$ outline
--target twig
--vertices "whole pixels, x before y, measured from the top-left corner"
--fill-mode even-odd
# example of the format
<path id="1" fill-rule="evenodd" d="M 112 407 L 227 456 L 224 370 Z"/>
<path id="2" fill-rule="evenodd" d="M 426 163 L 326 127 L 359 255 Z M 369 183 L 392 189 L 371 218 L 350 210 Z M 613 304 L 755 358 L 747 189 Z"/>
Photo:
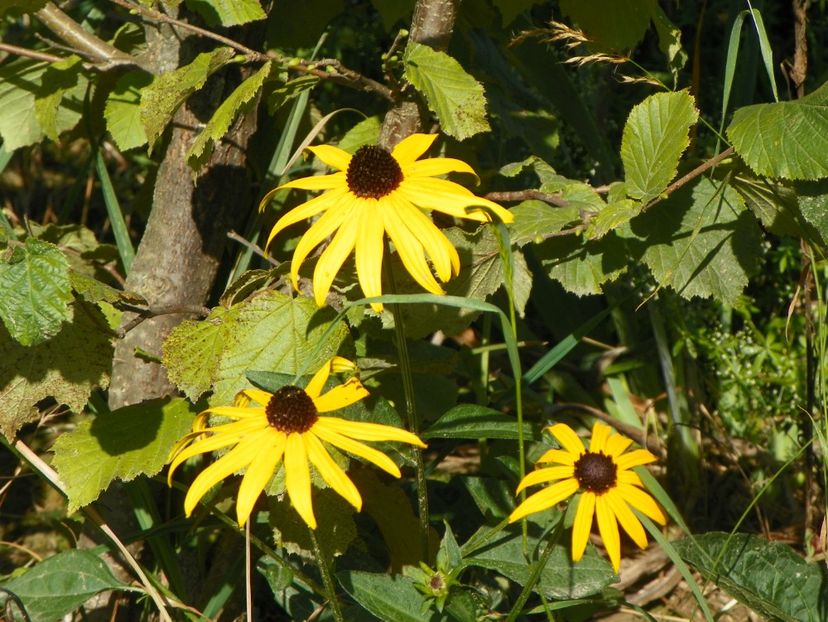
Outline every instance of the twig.
<path id="1" fill-rule="evenodd" d="M 569 205 L 568 201 L 556 194 L 529 189 L 528 190 L 503 192 L 491 192 L 485 195 L 485 198 L 494 201 L 506 202 L 517 201 L 521 201 L 529 199 L 535 199 L 560 207 L 565 207 Z"/>
<path id="2" fill-rule="evenodd" d="M 660 196 L 652 200 L 641 209 L 642 213 L 646 211 L 677 190 L 685 185 L 711 168 L 716 166 L 725 159 L 731 156 L 735 153 L 735 149 L 731 146 L 712 158 L 706 161 L 679 179 L 668 186 Z"/>
<path id="3" fill-rule="evenodd" d="M 803 97 L 805 93 L 805 81 L 807 76 L 808 62 L 807 17 L 807 12 L 810 6 L 810 0 L 793 0 L 794 28 L 794 39 L 795 45 L 793 62 L 789 72 L 789 74 L 794 84 L 797 98 Z"/>
<path id="4" fill-rule="evenodd" d="M 148 318 L 162 315 L 183 314 L 191 314 L 205 317 L 209 315 L 211 311 L 209 308 L 199 305 L 177 305 L 155 306 L 145 307 L 123 303 L 118 306 L 124 310 L 133 312 L 139 314 L 116 331 L 116 336 L 122 340 L 124 336 Z"/>
<path id="5" fill-rule="evenodd" d="M 58 56 L 38 51 L 20 47 L 10 44 L 0 43 L 0 51 L 4 51 L 15 55 L 48 62 L 57 62 L 63 60 L 63 58 Z"/>
<path id="6" fill-rule="evenodd" d="M 243 245 L 254 253 L 267 261 L 275 267 L 279 267 L 280 263 L 268 255 L 257 245 L 252 243 L 234 231 L 227 232 L 227 237 Z"/>

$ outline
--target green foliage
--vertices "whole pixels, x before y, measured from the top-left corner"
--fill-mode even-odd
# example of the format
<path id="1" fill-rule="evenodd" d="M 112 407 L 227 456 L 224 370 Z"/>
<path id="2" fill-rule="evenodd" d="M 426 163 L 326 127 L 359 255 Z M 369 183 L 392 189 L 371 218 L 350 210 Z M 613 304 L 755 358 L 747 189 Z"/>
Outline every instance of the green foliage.
<path id="1" fill-rule="evenodd" d="M 152 76 L 142 71 L 131 71 L 123 74 L 118 80 L 107 98 L 104 114 L 108 129 L 113 139 L 120 149 L 127 150 L 146 144 L 148 140 L 141 118 L 141 102 L 142 90 L 152 83 Z"/>
<path id="2" fill-rule="evenodd" d="M 70 56 L 64 60 L 51 64 L 43 73 L 41 85 L 35 95 L 35 111 L 37 119 L 45 136 L 52 140 L 58 140 L 59 135 L 67 125 L 74 125 L 74 123 L 61 118 L 65 114 L 63 101 L 65 97 L 70 97 L 77 101 L 82 101 L 87 85 L 80 56 Z"/>
<path id="3" fill-rule="evenodd" d="M 431 111 L 435 113 L 445 133 L 459 140 L 463 140 L 490 129 L 486 116 L 486 102 L 482 85 L 466 72 L 456 60 L 447 54 L 433 49 L 426 45 L 410 42 L 406 49 L 404 58 L 406 79 L 424 96 Z"/>
<path id="4" fill-rule="evenodd" d="M 393 620 L 403 622 L 437 622 L 441 617 L 435 612 L 429 614 L 427 598 L 416 589 L 414 580 L 405 576 L 397 576 L 359 571 L 348 571 L 337 574 L 339 583 L 361 606 L 381 620 Z"/>
<path id="5" fill-rule="evenodd" d="M 15 594 L 21 599 L 32 622 L 53 622 L 76 609 L 97 593 L 108 590 L 130 590 L 135 589 L 115 578 L 107 565 L 96 554 L 89 550 L 68 550 L 49 557 L 24 573 L 2 584 L 3 588 Z"/>
<path id="6" fill-rule="evenodd" d="M 536 247 L 535 252 L 550 277 L 560 282 L 566 290 L 579 295 L 596 294 L 601 293 L 603 284 L 614 280 L 627 270 L 628 265 L 626 251 L 623 241 L 614 233 L 610 233 L 597 240 L 584 243 L 574 236 L 563 238 L 553 238 Z"/>
<path id="7" fill-rule="evenodd" d="M 676 173 L 680 157 L 689 144 L 689 130 L 696 123 L 698 115 L 693 98 L 686 90 L 674 93 L 660 93 L 649 97 L 633 108 L 624 129 L 621 150 L 621 155 L 624 166 L 626 187 L 629 197 L 647 203 L 663 192 Z"/>
<path id="8" fill-rule="evenodd" d="M 574 0 L 560 0 L 561 10 L 572 19 L 590 38 L 598 49 L 613 51 L 623 51 L 637 45 L 644 36 L 649 26 L 656 3 L 652 0 L 595 0 L 589 4 Z"/>
<path id="9" fill-rule="evenodd" d="M 261 6 L 257 0 L 185 0 L 188 8 L 202 15 L 209 25 L 214 26 L 220 25 L 225 27 L 242 25 L 254 21 L 265 19 L 266 15 Z"/>
<path id="10" fill-rule="evenodd" d="M 684 559 L 698 569 L 706 579 L 718 585 L 740 601 L 767 618 L 789 622 L 816 622 L 823 619 L 828 603 L 824 566 L 817 563 L 807 563 L 788 546 L 777 542 L 770 542 L 753 535 L 712 532 L 673 543 Z"/>
<path id="11" fill-rule="evenodd" d="M 76 429 L 60 436 L 54 446 L 54 465 L 65 485 L 69 500 L 68 511 L 73 512 L 95 500 L 114 480 L 129 481 L 141 475 L 156 475 L 167 462 L 170 449 L 191 427 L 194 414 L 192 406 L 186 400 L 165 398 L 147 401 L 83 420 Z M 95 464 L 95 469 L 89 469 L 89 464 Z"/>
<path id="12" fill-rule="evenodd" d="M 512 242 L 519 246 L 529 242 L 541 243 L 545 236 L 557 233 L 566 227 L 580 221 L 580 211 L 577 206 L 553 207 L 539 200 L 528 200 L 522 202 L 511 209 L 515 221 L 509 226 Z"/>
<path id="13" fill-rule="evenodd" d="M 424 439 L 436 438 L 505 439 L 518 439 L 518 430 L 514 419 L 498 411 L 485 407 L 473 404 L 461 404 L 451 409 L 445 413 L 420 435 Z M 524 437 L 528 438 L 532 436 L 532 428 L 524 423 Z"/>
<path id="14" fill-rule="evenodd" d="M 820 88 L 798 100 L 748 106 L 737 110 L 727 130 L 727 134 L 740 157 L 759 175 L 789 179 L 815 180 L 828 176 L 828 84 L 824 84 Z"/>

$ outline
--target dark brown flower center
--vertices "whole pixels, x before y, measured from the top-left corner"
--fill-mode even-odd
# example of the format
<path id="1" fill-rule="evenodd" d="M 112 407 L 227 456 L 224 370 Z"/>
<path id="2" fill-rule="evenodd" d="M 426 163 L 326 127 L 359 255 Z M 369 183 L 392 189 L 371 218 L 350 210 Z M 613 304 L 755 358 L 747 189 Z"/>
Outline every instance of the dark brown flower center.
<path id="1" fill-rule="evenodd" d="M 389 194 L 397 188 L 403 180 L 403 174 L 398 162 L 389 152 L 378 146 L 361 146 L 353 156 L 347 169 L 346 178 L 349 190 L 358 197 L 379 199 Z"/>
<path id="2" fill-rule="evenodd" d="M 303 389 L 288 384 L 275 392 L 269 401 L 265 409 L 265 414 L 270 425 L 276 429 L 287 434 L 292 433 L 305 433 L 318 421 L 318 412 L 312 399 Z"/>
<path id="3" fill-rule="evenodd" d="M 596 453 L 586 451 L 574 464 L 574 476 L 582 488 L 592 493 L 602 493 L 615 486 L 617 477 L 617 466 L 610 457 L 601 452 Z"/>

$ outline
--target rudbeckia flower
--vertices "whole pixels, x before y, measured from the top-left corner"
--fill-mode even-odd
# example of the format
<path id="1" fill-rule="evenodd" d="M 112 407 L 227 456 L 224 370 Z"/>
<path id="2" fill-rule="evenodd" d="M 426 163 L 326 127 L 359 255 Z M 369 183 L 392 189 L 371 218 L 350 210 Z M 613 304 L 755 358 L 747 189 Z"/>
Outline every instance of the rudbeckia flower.
<path id="1" fill-rule="evenodd" d="M 633 440 L 619 434 L 614 434 L 609 426 L 595 422 L 588 452 L 576 433 L 566 424 L 555 424 L 548 429 L 564 448 L 548 450 L 537 462 L 556 465 L 538 469 L 524 477 L 517 489 L 518 493 L 529 486 L 550 482 L 554 483 L 530 496 L 517 507 L 508 518 L 511 523 L 531 514 L 542 511 L 582 491 L 578 500 L 572 535 L 572 559 L 577 562 L 583 555 L 595 515 L 603 542 L 616 574 L 620 565 L 620 538 L 618 522 L 641 549 L 647 547 L 647 538 L 643 526 L 631 509 L 635 509 L 662 525 L 666 523 L 666 517 L 655 501 L 644 489 L 642 481 L 631 468 L 653 462 L 658 458 L 643 448 L 624 453 Z"/>
<path id="2" fill-rule="evenodd" d="M 390 152 L 378 146 L 362 146 L 353 155 L 336 147 L 327 145 L 307 148 L 324 163 L 338 171 L 332 174 L 302 178 L 288 182 L 268 193 L 260 203 L 261 210 L 276 191 L 288 188 L 326 191 L 284 214 L 272 228 L 266 246 L 286 227 L 320 214 L 319 218 L 305 233 L 295 249 L 291 264 L 291 277 L 294 287 L 298 289 L 299 268 L 311 251 L 329 237 L 334 236 L 319 258 L 313 274 L 314 295 L 317 305 L 323 306 L 335 276 L 353 249 L 359 283 L 366 298 L 382 295 L 382 265 L 386 231 L 407 272 L 428 292 L 444 294 L 427 262 L 428 257 L 438 278 L 444 283 L 459 272 L 460 264 L 457 251 L 441 230 L 434 225 L 428 214 L 437 211 L 455 217 L 484 222 L 491 221 L 493 216 L 507 223 L 514 221 L 511 213 L 496 203 L 477 196 L 457 183 L 434 177 L 452 172 L 475 173 L 466 162 L 451 158 L 434 158 L 418 160 L 433 143 L 437 135 L 414 134 L 404 139 Z M 383 305 L 373 304 L 374 310 L 381 310 Z"/>
<path id="3" fill-rule="evenodd" d="M 188 489 L 184 502 L 185 514 L 189 516 L 201 498 L 215 485 L 238 471 L 246 469 L 237 494 L 236 512 L 240 527 L 246 523 L 257 499 L 280 465 L 284 465 L 286 490 L 293 506 L 308 526 L 315 529 L 317 524 L 312 505 L 310 465 L 314 467 L 325 482 L 357 509 L 361 510 L 362 500 L 356 487 L 327 451 L 324 442 L 368 461 L 396 477 L 400 477 L 400 470 L 387 455 L 359 441 L 394 441 L 425 447 L 421 440 L 412 433 L 390 426 L 321 415 L 346 407 L 366 397 L 369 393 L 355 376 L 326 392 L 322 392 L 332 370 L 354 369 L 353 362 L 335 356 L 317 372 L 304 389 L 289 384 L 272 393 L 258 389 L 245 389 L 238 394 L 234 405 L 209 408 L 197 417 L 191 432 L 172 449 L 168 479 L 171 483 L 175 469 L 190 457 L 233 446 L 230 450 L 198 474 Z M 211 427 L 207 425 L 210 414 L 230 418 L 232 422 Z"/>

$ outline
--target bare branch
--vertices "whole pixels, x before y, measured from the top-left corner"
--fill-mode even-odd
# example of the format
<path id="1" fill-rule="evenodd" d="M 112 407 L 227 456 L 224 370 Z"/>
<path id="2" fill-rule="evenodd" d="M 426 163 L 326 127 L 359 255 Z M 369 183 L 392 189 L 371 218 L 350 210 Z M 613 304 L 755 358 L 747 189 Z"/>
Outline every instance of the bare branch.
<path id="1" fill-rule="evenodd" d="M 654 199 L 642 208 L 642 213 L 646 211 L 659 202 L 708 170 L 716 166 L 724 160 L 735 154 L 735 149 L 731 146 L 712 158 L 706 161 L 671 184 L 667 188 L 660 196 Z"/>
<path id="2" fill-rule="evenodd" d="M 0 43 L 0 51 L 4 51 L 17 56 L 20 56 L 48 62 L 57 62 L 64 59 L 61 57 L 38 51 L 20 47 L 10 44 Z"/>
<path id="3" fill-rule="evenodd" d="M 122 304 L 118 306 L 127 311 L 139 314 L 117 330 L 117 337 L 121 339 L 131 330 L 138 326 L 145 320 L 149 318 L 164 315 L 173 315 L 177 314 L 194 315 L 201 317 L 205 317 L 209 315 L 211 311 L 209 308 L 199 305 L 166 305 L 145 307 L 127 304 Z"/>
<path id="4" fill-rule="evenodd" d="M 564 198 L 557 194 L 549 193 L 530 189 L 530 190 L 499 192 L 490 192 L 483 197 L 496 202 L 502 202 L 523 201 L 529 199 L 535 199 L 560 207 L 566 207 L 570 204 Z"/>

